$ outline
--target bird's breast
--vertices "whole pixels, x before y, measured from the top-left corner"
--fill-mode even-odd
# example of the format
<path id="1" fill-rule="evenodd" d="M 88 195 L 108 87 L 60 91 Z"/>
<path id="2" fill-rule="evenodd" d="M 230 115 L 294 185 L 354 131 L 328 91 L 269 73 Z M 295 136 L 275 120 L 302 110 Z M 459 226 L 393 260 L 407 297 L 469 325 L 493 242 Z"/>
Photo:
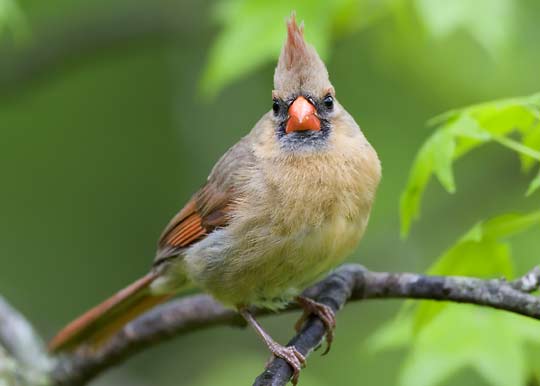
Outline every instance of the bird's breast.
<path id="1" fill-rule="evenodd" d="M 223 302 L 230 304 L 254 304 L 266 306 L 278 305 L 303 289 L 336 265 L 354 249 L 362 236 L 367 224 L 378 178 L 366 167 L 369 163 L 361 157 L 348 157 L 343 154 L 323 155 L 318 159 L 308 158 L 289 158 L 262 162 L 257 169 L 252 169 L 244 179 L 228 226 L 214 232 L 190 250 L 186 259 L 196 282 Z"/>

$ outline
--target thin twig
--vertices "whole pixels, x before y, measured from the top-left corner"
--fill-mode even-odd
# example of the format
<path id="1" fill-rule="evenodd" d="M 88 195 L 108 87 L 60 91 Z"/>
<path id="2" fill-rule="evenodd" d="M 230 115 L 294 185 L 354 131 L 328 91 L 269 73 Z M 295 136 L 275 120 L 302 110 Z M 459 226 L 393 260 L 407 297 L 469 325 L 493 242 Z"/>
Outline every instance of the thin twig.
<path id="1" fill-rule="evenodd" d="M 27 320 L 4 299 L 0 296 L 0 385 L 35 386 L 43 386 L 48 385 L 48 375 L 55 365 L 55 360 L 49 357 L 40 338 Z"/>
<path id="2" fill-rule="evenodd" d="M 475 304 L 505 310 L 540 320 L 540 298 L 527 293 L 537 288 L 540 281 L 540 269 L 536 268 L 526 275 L 516 281 L 508 282 L 503 279 L 484 280 L 475 278 L 451 276 L 430 276 L 408 273 L 387 273 L 371 272 L 358 265 L 344 265 L 325 279 L 306 291 L 305 295 L 325 304 L 337 311 L 349 300 L 357 300 L 379 298 L 406 298 L 440 300 Z M 80 386 L 110 367 L 123 361 L 137 352 L 177 335 L 218 325 L 243 326 L 245 322 L 233 311 L 225 308 L 207 295 L 196 295 L 167 303 L 130 323 L 104 347 L 96 352 L 79 352 L 62 359 L 51 375 L 54 385 Z M 289 343 L 307 355 L 320 344 L 325 332 L 322 322 L 317 317 L 312 317 L 306 323 L 301 331 Z M 293 373 L 286 362 L 280 359 L 274 359 L 264 372 L 255 381 L 256 386 L 272 386 L 285 385 Z M 253 310 L 258 315 L 268 315 L 269 311 Z M 289 310 L 298 308 L 293 305 Z"/>
<path id="3" fill-rule="evenodd" d="M 0 296 L 0 346 L 4 348 L 6 353 L 20 364 L 38 371 L 49 371 L 51 367 L 51 362 L 47 354 L 41 339 L 36 333 L 29 322 L 15 309 L 4 299 Z"/>
<path id="4" fill-rule="evenodd" d="M 529 272 L 525 275 L 511 282 L 512 287 L 518 290 L 523 292 L 530 293 L 540 289 L 540 266 L 535 267 Z"/>

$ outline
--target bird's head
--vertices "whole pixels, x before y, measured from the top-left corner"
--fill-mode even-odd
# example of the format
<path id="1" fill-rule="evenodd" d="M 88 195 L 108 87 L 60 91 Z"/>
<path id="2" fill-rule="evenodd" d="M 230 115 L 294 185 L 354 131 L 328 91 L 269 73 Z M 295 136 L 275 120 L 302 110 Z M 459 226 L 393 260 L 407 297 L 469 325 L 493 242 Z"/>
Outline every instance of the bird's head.
<path id="1" fill-rule="evenodd" d="M 325 65 L 320 58 L 314 47 L 305 42 L 303 34 L 304 24 L 297 25 L 294 13 L 287 23 L 287 38 L 281 52 L 274 76 L 274 89 L 272 93 L 272 117 L 275 129 L 282 148 L 293 150 L 319 148 L 325 145 L 332 129 L 332 121 L 341 108 L 335 98 L 335 91 L 329 80 L 328 72 Z"/>

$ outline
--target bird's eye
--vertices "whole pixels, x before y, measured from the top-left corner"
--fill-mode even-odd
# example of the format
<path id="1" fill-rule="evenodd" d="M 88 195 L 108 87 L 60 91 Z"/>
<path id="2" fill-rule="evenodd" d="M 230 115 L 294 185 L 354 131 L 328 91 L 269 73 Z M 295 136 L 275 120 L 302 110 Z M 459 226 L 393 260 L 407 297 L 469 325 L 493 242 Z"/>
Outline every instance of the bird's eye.
<path id="1" fill-rule="evenodd" d="M 333 108 L 334 104 L 334 99 L 331 95 L 327 95 L 323 100 L 323 102 L 326 108 L 330 110 Z"/>
<path id="2" fill-rule="evenodd" d="M 274 113 L 275 114 L 277 115 L 279 113 L 280 107 L 279 103 L 275 98 L 273 101 L 272 109 Z"/>

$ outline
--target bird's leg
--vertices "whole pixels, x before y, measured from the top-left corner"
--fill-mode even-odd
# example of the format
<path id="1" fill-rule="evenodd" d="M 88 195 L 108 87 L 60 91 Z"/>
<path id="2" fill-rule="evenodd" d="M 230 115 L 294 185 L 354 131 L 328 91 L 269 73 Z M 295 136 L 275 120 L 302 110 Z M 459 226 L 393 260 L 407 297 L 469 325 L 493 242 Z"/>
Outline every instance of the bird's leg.
<path id="1" fill-rule="evenodd" d="M 292 381 L 293 385 L 297 384 L 301 368 L 305 366 L 306 362 L 305 358 L 295 347 L 283 346 L 273 340 L 272 338 L 262 327 L 256 320 L 249 310 L 245 308 L 239 308 L 238 310 L 241 315 L 263 340 L 271 352 L 277 357 L 284 359 L 293 369 L 293 374 Z"/>
<path id="2" fill-rule="evenodd" d="M 326 337 L 327 347 L 322 355 L 329 353 L 334 336 L 334 332 L 336 325 L 335 313 L 330 307 L 304 296 L 298 296 L 294 299 L 304 310 L 302 315 L 296 323 L 295 326 L 296 331 L 299 332 L 307 318 L 313 314 L 319 317 L 326 327 Z"/>

